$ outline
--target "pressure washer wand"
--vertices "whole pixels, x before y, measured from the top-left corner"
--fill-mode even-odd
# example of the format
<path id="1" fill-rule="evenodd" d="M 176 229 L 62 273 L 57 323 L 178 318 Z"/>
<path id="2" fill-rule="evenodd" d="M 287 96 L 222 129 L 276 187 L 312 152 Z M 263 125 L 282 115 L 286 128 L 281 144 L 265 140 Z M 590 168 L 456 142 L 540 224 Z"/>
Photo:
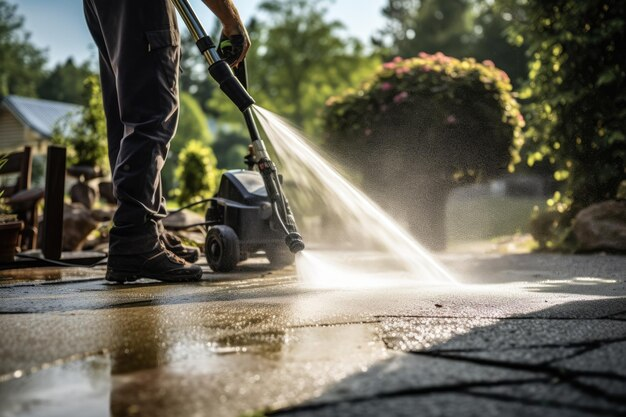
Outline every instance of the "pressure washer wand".
<path id="1" fill-rule="evenodd" d="M 275 164 L 271 160 L 258 131 L 252 112 L 251 107 L 255 102 L 240 81 L 235 75 L 226 61 L 221 58 L 215 45 L 204 29 L 188 1 L 189 0 L 172 0 L 182 19 L 189 30 L 199 50 L 209 65 L 209 74 L 219 83 L 220 88 L 239 109 L 243 114 L 252 142 L 256 162 L 265 185 L 276 219 L 286 235 L 285 241 L 291 252 L 296 253 L 302 251 L 305 247 L 302 237 L 298 232 L 295 220 L 281 186 Z M 245 66 L 241 71 L 240 77 L 245 84 Z"/>

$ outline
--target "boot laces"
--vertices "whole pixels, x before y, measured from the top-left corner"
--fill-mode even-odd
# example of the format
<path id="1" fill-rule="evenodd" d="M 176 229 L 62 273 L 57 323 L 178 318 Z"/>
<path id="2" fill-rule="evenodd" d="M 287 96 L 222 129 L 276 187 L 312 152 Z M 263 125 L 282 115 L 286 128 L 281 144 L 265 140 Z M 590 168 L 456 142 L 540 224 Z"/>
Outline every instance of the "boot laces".
<path id="1" fill-rule="evenodd" d="M 166 248 L 164 244 L 160 241 L 160 246 L 162 251 L 164 251 L 169 260 L 176 263 L 184 265 L 187 262 Z"/>

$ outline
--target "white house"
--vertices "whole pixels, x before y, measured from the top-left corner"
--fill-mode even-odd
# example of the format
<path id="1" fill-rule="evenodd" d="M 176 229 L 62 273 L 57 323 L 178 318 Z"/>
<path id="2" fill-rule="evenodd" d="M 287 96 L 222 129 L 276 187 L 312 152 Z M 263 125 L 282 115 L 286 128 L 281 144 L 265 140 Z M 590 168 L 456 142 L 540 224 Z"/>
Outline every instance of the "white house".
<path id="1" fill-rule="evenodd" d="M 51 138 L 54 126 L 60 119 L 81 109 L 79 105 L 53 101 L 9 95 L 2 98 L 0 106 L 0 154 L 19 150 L 26 146 L 31 146 L 34 155 L 45 153 L 47 147 Z"/>

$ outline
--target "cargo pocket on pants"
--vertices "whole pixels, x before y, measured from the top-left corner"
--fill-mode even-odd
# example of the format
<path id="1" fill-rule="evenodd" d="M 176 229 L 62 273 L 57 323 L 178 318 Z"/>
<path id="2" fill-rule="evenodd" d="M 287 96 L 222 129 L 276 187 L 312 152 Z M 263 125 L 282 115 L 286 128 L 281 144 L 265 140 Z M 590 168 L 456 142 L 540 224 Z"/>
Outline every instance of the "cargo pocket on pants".
<path id="1" fill-rule="evenodd" d="M 148 43 L 148 51 L 155 56 L 157 62 L 160 68 L 165 84 L 170 91 L 175 94 L 177 89 L 179 58 L 180 38 L 179 31 L 172 29 L 165 29 L 145 32 Z"/>

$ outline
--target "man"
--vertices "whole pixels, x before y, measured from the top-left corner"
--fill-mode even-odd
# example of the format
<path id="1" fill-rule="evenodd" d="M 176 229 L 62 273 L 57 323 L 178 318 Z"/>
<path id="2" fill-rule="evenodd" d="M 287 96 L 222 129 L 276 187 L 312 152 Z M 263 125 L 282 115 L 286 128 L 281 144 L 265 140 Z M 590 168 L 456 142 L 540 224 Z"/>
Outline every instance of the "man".
<path id="1" fill-rule="evenodd" d="M 164 233 L 160 220 L 167 214 L 161 187 L 161 172 L 178 120 L 178 73 L 180 57 L 180 41 L 175 10 L 170 0 L 84 0 L 84 8 L 88 27 L 100 52 L 100 74 L 107 125 L 108 145 L 114 189 L 118 204 L 111 229 L 106 279 L 115 282 L 129 282 L 143 277 L 173 282 L 196 281 L 202 277 L 201 267 L 192 264 L 197 258 L 198 252 L 182 246 L 179 241 Z M 223 24 L 223 36 L 238 44 L 238 55 L 228 61 L 235 66 L 244 58 L 250 44 L 247 32 L 231 0 L 202 0 Z"/>

